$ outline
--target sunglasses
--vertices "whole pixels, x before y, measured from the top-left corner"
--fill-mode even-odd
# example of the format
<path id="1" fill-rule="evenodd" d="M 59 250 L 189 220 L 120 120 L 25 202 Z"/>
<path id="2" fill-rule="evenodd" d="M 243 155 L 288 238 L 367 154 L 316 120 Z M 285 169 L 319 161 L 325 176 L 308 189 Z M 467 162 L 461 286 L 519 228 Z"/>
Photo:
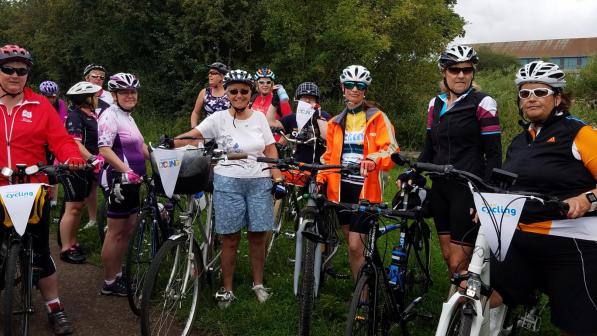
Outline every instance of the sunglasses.
<path id="1" fill-rule="evenodd" d="M 259 81 L 257 82 L 261 85 L 269 85 L 273 82 L 269 80 L 267 81 Z"/>
<path id="2" fill-rule="evenodd" d="M 217 75 L 220 75 L 220 73 L 216 71 L 211 71 L 207 74 L 210 75 L 215 75 L 213 76 Z"/>
<path id="3" fill-rule="evenodd" d="M 229 93 L 234 96 L 238 94 L 240 92 L 241 95 L 245 95 L 249 94 L 250 90 L 246 89 L 231 89 L 230 91 L 229 89 Z"/>
<path id="4" fill-rule="evenodd" d="M 523 89 L 519 90 L 518 95 L 521 99 L 526 99 L 530 98 L 531 94 L 539 98 L 546 97 L 555 93 L 553 90 L 546 88 L 537 88 L 535 89 Z"/>
<path id="5" fill-rule="evenodd" d="M 17 76 L 24 76 L 28 74 L 29 70 L 29 68 L 16 68 L 8 66 L 2 66 L 1 68 L 0 66 L 0 71 L 1 71 L 7 75 L 13 75 L 16 71 Z"/>
<path id="6" fill-rule="evenodd" d="M 366 84 L 362 82 L 356 82 L 348 81 L 343 83 L 344 88 L 351 90 L 355 88 L 355 86 L 358 90 L 363 91 L 366 89 L 367 89 L 367 84 Z"/>
<path id="7" fill-rule="evenodd" d="M 454 75 L 458 75 L 461 71 L 464 75 L 469 75 L 473 73 L 475 69 L 473 68 L 475 67 L 448 67 L 447 70 L 450 74 Z"/>
<path id="8" fill-rule="evenodd" d="M 90 75 L 91 78 L 95 79 L 99 79 L 104 80 L 105 78 L 105 76 L 97 75 Z"/>

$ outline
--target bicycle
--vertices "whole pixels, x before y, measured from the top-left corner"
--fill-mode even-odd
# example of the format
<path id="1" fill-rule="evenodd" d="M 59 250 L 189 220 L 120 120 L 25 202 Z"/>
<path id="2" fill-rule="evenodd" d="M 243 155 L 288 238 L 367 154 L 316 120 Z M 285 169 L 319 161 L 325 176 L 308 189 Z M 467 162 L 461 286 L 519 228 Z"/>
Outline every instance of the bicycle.
<path id="1" fill-rule="evenodd" d="M 2 238 L 0 242 L 0 270 L 2 270 L 2 278 L 0 282 L 0 289 L 4 290 L 2 301 L 2 327 L 4 335 L 29 335 L 30 319 L 35 310 L 33 303 L 32 291 L 38 279 L 38 270 L 34 265 L 33 235 L 26 230 L 28 224 L 41 225 L 43 216 L 48 216 L 49 205 L 44 202 L 49 185 L 42 183 L 31 183 L 31 176 L 42 174 L 53 176 L 68 172 L 68 165 L 50 166 L 36 165 L 27 167 L 23 164 L 16 164 L 17 171 L 7 168 L 2 168 L 1 173 L 2 177 L 8 179 L 12 184 L 0 187 L 0 196 L 3 201 L 2 217 L 5 211 L 10 218 L 2 218 L 3 226 Z"/>
<path id="2" fill-rule="evenodd" d="M 462 288 L 455 291 L 442 306 L 442 310 L 435 336 L 454 335 L 511 335 L 518 325 L 514 326 L 507 321 L 508 309 L 505 305 L 500 306 L 492 317 L 490 326 L 489 299 L 492 290 L 489 279 L 490 269 L 489 261 L 492 253 L 497 260 L 503 260 L 507 251 L 508 240 L 503 233 L 509 227 L 512 234 L 518 222 L 522 208 L 526 201 L 537 201 L 541 203 L 539 213 L 535 214 L 528 213 L 525 215 L 536 215 L 546 218 L 558 219 L 565 218 L 569 206 L 565 203 L 560 201 L 556 198 L 538 193 L 520 191 L 510 192 L 509 189 L 516 179 L 516 174 L 498 169 L 493 170 L 492 180 L 496 182 L 497 186 L 490 185 L 477 176 L 471 173 L 455 169 L 450 165 L 438 165 L 427 163 L 412 163 L 411 167 L 418 171 L 437 174 L 461 180 L 468 184 L 471 192 L 475 198 L 475 206 L 482 226 L 477 235 L 471 261 L 465 274 L 456 274 L 451 278 L 451 283 L 454 288 Z M 489 204 L 490 195 L 484 191 L 507 197 L 502 204 L 495 199 L 491 200 L 492 204 L 497 201 L 501 210 L 486 210 L 493 208 Z M 506 215 L 510 217 L 511 223 L 507 226 Z M 403 163 L 409 161 L 402 159 L 397 159 Z M 516 210 L 514 212 L 506 211 L 510 209 Z M 523 317 L 522 322 L 521 327 L 525 322 Z M 517 217 L 511 213 L 518 213 Z M 537 325 L 531 321 L 530 325 Z M 504 241 L 507 246 L 504 250 Z M 493 207 L 497 209 L 495 203 Z"/>
<path id="3" fill-rule="evenodd" d="M 314 304 L 314 299 L 319 296 L 320 287 L 324 279 L 324 275 L 329 269 L 330 262 L 338 250 L 340 239 L 337 233 L 337 221 L 331 210 L 335 203 L 327 202 L 324 195 L 319 192 L 316 179 L 318 172 L 323 171 L 338 173 L 343 172 L 349 172 L 354 173 L 360 169 L 360 165 L 333 165 L 311 164 L 297 162 L 292 159 L 257 158 L 258 162 L 272 163 L 277 168 L 283 170 L 291 169 L 303 172 L 308 172 L 307 179 L 308 193 L 305 200 L 306 204 L 301 210 L 296 235 L 296 243 L 294 269 L 294 279 L 293 288 L 295 295 L 299 296 L 300 305 L 299 314 L 299 335 L 310 335 L 310 330 L 312 313 Z M 338 278 L 348 279 L 350 277 L 329 272 Z"/>
<path id="4" fill-rule="evenodd" d="M 200 234 L 196 234 L 193 225 L 199 218 L 201 210 L 197 209 L 198 202 L 191 195 L 207 189 L 208 174 L 212 164 L 219 161 L 245 159 L 248 155 L 240 153 L 227 154 L 221 151 L 213 150 L 210 155 L 202 149 L 188 149 L 180 152 L 180 173 L 173 177 L 176 184 L 173 190 L 176 193 L 188 195 L 185 208 L 179 215 L 179 223 L 174 232 L 162 245 L 153 259 L 146 276 L 141 298 L 141 335 L 169 335 L 175 322 L 183 319 L 184 325 L 180 335 L 187 335 L 191 330 L 199 302 L 210 302 L 211 293 L 202 293 L 200 288 L 204 282 L 209 283 L 208 274 L 214 270 L 215 260 L 219 258 L 219 247 L 214 247 L 217 240 L 211 215 L 206 216 L 205 222 L 198 223 Z M 156 158 L 157 148 L 152 153 L 152 165 L 156 166 L 160 158 Z M 213 259 L 206 264 L 203 260 L 207 249 L 212 251 L 206 254 Z M 165 180 L 163 172 L 159 172 L 161 183 L 173 183 Z M 198 244 L 196 237 L 201 237 L 202 245 Z"/>
<path id="5" fill-rule="evenodd" d="M 358 205 L 343 205 L 368 219 L 370 227 L 365 244 L 365 262 L 358 273 L 355 289 L 352 296 L 344 335 L 388 335 L 393 325 L 398 325 L 404 335 L 408 335 L 407 322 L 418 316 L 431 317 L 416 312 L 415 307 L 422 302 L 431 284 L 429 243 L 431 230 L 423 218 L 421 205 L 409 207 L 409 198 L 417 195 L 418 186 L 410 186 L 400 193 L 401 201 L 395 209 L 388 209 L 386 204 L 370 204 L 365 199 Z M 383 236 L 395 230 L 400 230 L 399 243 L 392 250 L 392 263 L 386 268 L 384 255 L 380 254 L 378 240 Z M 399 221 L 397 223 L 380 226 L 380 220 L 384 217 Z"/>

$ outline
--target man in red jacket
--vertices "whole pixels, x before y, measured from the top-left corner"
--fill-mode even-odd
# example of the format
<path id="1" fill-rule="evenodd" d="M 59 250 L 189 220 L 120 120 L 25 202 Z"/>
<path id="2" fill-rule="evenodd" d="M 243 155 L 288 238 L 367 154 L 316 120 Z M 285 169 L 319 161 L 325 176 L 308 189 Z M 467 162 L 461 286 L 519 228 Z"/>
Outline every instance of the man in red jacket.
<path id="1" fill-rule="evenodd" d="M 59 162 L 68 163 L 71 169 L 81 169 L 85 163 L 74 140 L 67 133 L 57 113 L 47 99 L 35 93 L 26 86 L 29 71 L 33 63 L 31 55 L 27 50 L 15 45 L 6 45 L 0 48 L 0 127 L 0 167 L 8 167 L 16 171 L 16 164 L 34 165 L 46 161 L 44 145 L 48 144 L 50 151 L 55 153 Z M 48 217 L 46 212 L 39 224 L 28 226 L 27 230 L 34 234 L 33 244 L 35 253 L 34 265 L 41 269 L 38 286 L 45 301 L 50 323 L 55 334 L 62 335 L 73 333 L 73 328 L 64 311 L 58 295 L 58 280 L 54 263 L 50 254 Z M 47 182 L 45 176 L 35 177 L 31 182 Z M 0 178 L 0 186 L 9 182 Z M 0 234 L 5 228 L 0 224 Z"/>

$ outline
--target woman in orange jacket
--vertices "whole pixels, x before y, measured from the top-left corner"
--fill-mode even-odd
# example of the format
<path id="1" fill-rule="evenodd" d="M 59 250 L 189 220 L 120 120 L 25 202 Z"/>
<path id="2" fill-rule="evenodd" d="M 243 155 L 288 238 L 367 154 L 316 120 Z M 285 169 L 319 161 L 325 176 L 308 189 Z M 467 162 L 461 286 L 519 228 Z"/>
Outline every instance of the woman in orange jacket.
<path id="1" fill-rule="evenodd" d="M 327 197 L 329 201 L 339 202 L 358 203 L 360 199 L 366 199 L 374 204 L 382 201 L 382 183 L 381 172 L 389 170 L 393 165 L 390 156 L 393 152 L 399 151 L 394 132 L 394 128 L 386 114 L 381 111 L 371 102 L 364 100 L 366 91 L 372 80 L 370 73 L 365 67 L 358 65 L 352 65 L 343 70 L 340 79 L 344 96 L 347 102 L 345 109 L 328 123 L 327 136 L 327 148 L 321 159 L 324 164 L 356 163 L 360 164 L 360 175 L 334 173 L 320 175 L 320 182 L 327 183 Z M 352 273 L 355 278 L 364 260 L 364 235 L 369 232 L 363 216 L 354 216 L 352 212 L 340 210 L 338 216 L 349 245 L 349 257 Z"/>

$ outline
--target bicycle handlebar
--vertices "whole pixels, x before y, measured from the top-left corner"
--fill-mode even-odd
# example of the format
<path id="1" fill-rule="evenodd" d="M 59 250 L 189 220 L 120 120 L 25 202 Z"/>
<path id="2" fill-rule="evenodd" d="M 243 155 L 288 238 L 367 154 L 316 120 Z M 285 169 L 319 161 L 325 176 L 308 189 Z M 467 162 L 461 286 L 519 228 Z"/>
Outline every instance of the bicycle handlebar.
<path id="1" fill-rule="evenodd" d="M 304 140 L 294 139 L 287 136 L 283 128 L 275 127 L 270 127 L 272 133 L 277 134 L 283 137 L 286 141 L 297 144 L 305 145 L 313 143 L 317 141 L 317 137 L 313 137 L 306 140 Z"/>
<path id="2" fill-rule="evenodd" d="M 316 164 L 312 164 L 296 161 L 292 158 L 284 159 L 277 159 L 266 157 L 258 157 L 256 162 L 261 162 L 273 164 L 282 168 L 289 168 L 292 166 L 299 170 L 318 171 L 325 170 L 338 169 L 342 172 L 356 172 L 360 170 L 360 164 L 336 165 Z"/>

